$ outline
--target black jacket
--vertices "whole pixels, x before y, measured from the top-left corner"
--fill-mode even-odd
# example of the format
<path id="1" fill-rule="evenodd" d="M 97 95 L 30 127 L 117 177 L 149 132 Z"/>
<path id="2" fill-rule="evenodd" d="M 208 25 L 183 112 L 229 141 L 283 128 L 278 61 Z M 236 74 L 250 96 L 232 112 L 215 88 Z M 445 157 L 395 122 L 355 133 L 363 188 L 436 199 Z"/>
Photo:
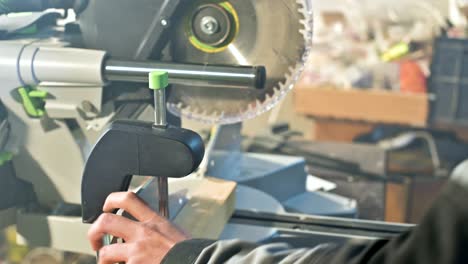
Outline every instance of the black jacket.
<path id="1" fill-rule="evenodd" d="M 237 263 L 241 264 L 250 263 L 268 264 L 273 263 L 292 263 L 296 264 L 309 263 L 316 263 L 339 264 L 346 263 L 355 264 L 359 263 L 382 264 L 396 263 L 401 264 L 433 264 L 468 263 L 468 186 L 457 182 L 451 182 L 444 190 L 432 207 L 420 225 L 408 232 L 394 239 L 355 243 L 351 242 L 343 246 L 331 245 L 324 245 L 312 248 L 295 249 L 286 244 L 270 244 L 260 245 L 238 241 L 220 241 L 192 240 L 181 243 L 175 246 L 162 262 L 168 264 L 172 263 L 185 264 Z"/>

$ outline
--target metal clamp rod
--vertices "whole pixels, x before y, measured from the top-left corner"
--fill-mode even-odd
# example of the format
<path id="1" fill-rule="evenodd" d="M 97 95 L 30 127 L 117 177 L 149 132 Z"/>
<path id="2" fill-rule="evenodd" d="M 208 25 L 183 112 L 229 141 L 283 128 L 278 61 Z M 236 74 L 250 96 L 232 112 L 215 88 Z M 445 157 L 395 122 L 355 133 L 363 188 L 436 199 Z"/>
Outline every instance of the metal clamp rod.
<path id="1" fill-rule="evenodd" d="M 155 114 L 154 112 L 155 118 L 155 125 L 158 126 L 165 126 L 167 125 L 166 114 L 166 97 L 165 93 L 166 93 L 165 89 L 156 89 L 158 90 L 154 90 L 154 100 Z"/>
<path id="2" fill-rule="evenodd" d="M 159 128 L 164 127 L 165 129 L 167 125 L 166 116 L 166 97 L 165 95 L 166 89 L 169 85 L 169 76 L 167 72 L 151 72 L 148 77 L 149 87 L 150 89 L 154 90 L 154 110 L 155 118 L 154 127 Z M 168 178 L 161 175 L 158 179 L 159 207 L 159 211 L 160 215 L 166 218 L 169 218 L 169 203 L 168 182 Z"/>
<path id="3" fill-rule="evenodd" d="M 163 217 L 169 219 L 170 219 L 169 204 L 169 197 L 168 182 L 168 178 L 166 177 L 158 177 L 157 179 L 158 183 L 159 203 L 159 214 Z"/>
<path id="4" fill-rule="evenodd" d="M 169 72 L 169 82 L 172 84 L 177 84 L 195 86 L 223 88 L 240 88 L 261 89 L 265 87 L 266 73 L 265 68 L 260 66 L 256 67 L 236 66 L 221 66 L 171 63 L 157 62 L 140 62 L 109 59 L 105 62 L 104 73 L 106 80 L 111 81 L 123 81 L 148 83 L 148 73 L 156 71 Z"/>

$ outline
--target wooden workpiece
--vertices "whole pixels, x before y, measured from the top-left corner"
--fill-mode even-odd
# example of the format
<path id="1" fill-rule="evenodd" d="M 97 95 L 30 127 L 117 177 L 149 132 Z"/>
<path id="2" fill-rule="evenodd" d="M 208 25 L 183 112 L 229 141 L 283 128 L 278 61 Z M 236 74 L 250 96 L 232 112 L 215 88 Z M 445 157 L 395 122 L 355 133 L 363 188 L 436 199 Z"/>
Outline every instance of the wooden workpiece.
<path id="1" fill-rule="evenodd" d="M 173 222 L 191 234 L 193 238 L 217 239 L 234 212 L 235 208 L 235 197 L 236 183 L 212 178 L 205 178 L 199 187 L 189 196 L 189 200 Z"/>
<path id="2" fill-rule="evenodd" d="M 218 239 L 227 223 L 234 212 L 236 199 L 235 194 L 237 183 L 208 177 L 199 178 L 199 177 L 190 176 L 182 179 L 170 179 L 169 184 L 169 198 L 171 221 L 190 234 L 193 238 Z M 151 181 L 140 190 L 136 192 L 153 210 L 158 211 L 157 188 L 157 181 Z M 181 205 L 181 200 L 186 200 Z"/>

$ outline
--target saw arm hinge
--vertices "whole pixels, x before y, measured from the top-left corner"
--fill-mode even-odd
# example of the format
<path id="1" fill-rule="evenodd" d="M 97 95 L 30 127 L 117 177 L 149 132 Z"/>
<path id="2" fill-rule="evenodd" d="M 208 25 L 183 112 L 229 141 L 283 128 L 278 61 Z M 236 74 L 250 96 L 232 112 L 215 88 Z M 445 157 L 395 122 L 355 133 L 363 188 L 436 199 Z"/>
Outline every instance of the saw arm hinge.
<path id="1" fill-rule="evenodd" d="M 46 91 L 40 90 L 30 87 L 19 87 L 18 90 L 18 94 L 20 95 L 25 112 L 31 117 L 38 118 L 42 117 L 45 113 L 45 99 L 47 98 L 48 94 Z"/>

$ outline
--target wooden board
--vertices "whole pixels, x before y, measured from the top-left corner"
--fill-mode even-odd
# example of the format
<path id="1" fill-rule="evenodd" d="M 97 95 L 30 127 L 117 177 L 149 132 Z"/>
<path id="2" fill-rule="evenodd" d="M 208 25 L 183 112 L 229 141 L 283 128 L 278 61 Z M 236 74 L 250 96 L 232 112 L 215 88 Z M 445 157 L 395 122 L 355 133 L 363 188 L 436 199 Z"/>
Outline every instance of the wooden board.
<path id="1" fill-rule="evenodd" d="M 398 223 L 407 223 L 408 219 L 408 204 L 410 193 L 410 182 L 406 182 L 401 184 L 397 183 L 388 183 L 386 187 L 386 196 L 385 217 L 385 221 L 389 222 Z"/>
<path id="2" fill-rule="evenodd" d="M 427 211 L 431 206 L 433 202 L 438 196 L 445 185 L 447 180 L 446 178 L 427 178 L 422 177 L 418 178 L 407 178 L 401 183 L 387 183 L 386 202 L 386 221 L 391 222 L 407 223 L 418 224 L 423 218 Z"/>
<path id="3" fill-rule="evenodd" d="M 296 112 L 314 117 L 318 117 L 362 121 L 376 123 L 401 124 L 421 127 L 426 125 L 429 113 L 429 100 L 427 95 L 410 94 L 406 94 L 376 90 L 343 90 L 319 88 L 299 87 L 295 90 L 295 108 Z"/>
<path id="4" fill-rule="evenodd" d="M 364 134 L 369 133 L 373 130 L 374 126 L 370 124 L 364 123 L 358 123 L 346 121 L 328 120 L 324 120 L 318 119 L 315 123 L 313 127 L 312 136 L 312 140 L 321 141 L 344 142 L 351 142 L 358 136 Z"/>
<path id="5" fill-rule="evenodd" d="M 432 205 L 435 200 L 439 195 L 448 181 L 448 178 L 435 178 L 429 179 L 422 178 L 418 179 L 414 179 L 411 190 L 411 199 L 409 207 L 408 223 L 419 224 L 422 220 L 429 209 Z"/>
<path id="6" fill-rule="evenodd" d="M 218 239 L 224 228 L 234 212 L 235 208 L 235 197 L 236 183 L 212 178 L 205 178 L 202 184 L 190 195 L 188 203 L 181 210 L 173 222 L 190 233 L 193 238 Z"/>

